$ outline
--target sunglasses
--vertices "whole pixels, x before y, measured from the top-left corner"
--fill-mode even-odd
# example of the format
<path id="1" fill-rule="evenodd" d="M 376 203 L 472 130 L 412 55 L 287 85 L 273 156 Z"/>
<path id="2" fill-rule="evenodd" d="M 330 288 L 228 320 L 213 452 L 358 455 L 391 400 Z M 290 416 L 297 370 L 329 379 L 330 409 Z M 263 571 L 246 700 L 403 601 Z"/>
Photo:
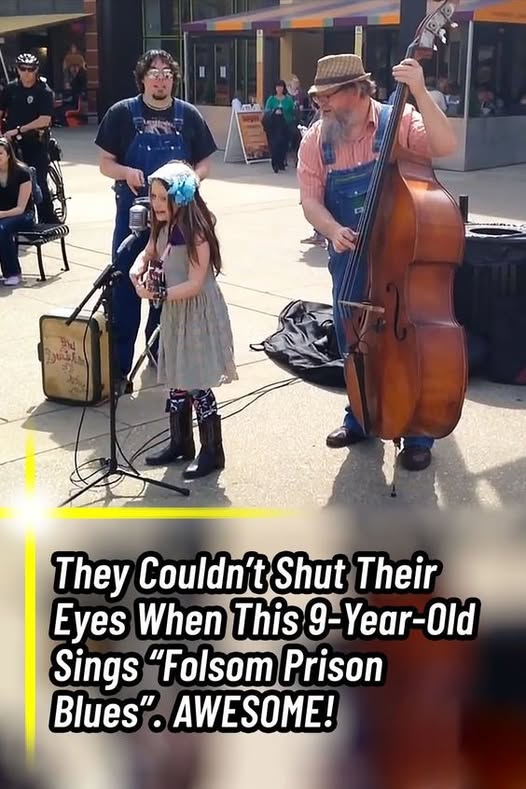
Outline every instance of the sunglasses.
<path id="1" fill-rule="evenodd" d="M 161 78 L 168 79 L 173 78 L 173 71 L 169 68 L 157 69 L 159 68 L 152 68 L 147 71 L 145 76 L 150 79 L 157 79 Z"/>
<path id="2" fill-rule="evenodd" d="M 36 67 L 26 66 L 17 66 L 18 70 L 22 72 L 34 72 L 36 71 Z"/>

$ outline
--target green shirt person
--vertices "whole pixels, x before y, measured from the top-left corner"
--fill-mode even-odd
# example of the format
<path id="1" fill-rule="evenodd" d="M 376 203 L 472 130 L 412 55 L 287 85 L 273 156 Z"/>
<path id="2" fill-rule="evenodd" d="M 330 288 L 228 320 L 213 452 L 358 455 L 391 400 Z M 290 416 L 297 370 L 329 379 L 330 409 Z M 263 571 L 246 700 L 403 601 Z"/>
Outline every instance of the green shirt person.
<path id="1" fill-rule="evenodd" d="M 292 125 L 295 119 L 294 114 L 294 101 L 288 92 L 284 80 L 279 80 L 275 85 L 275 91 L 273 95 L 268 98 L 265 107 L 265 111 L 273 111 L 277 109 L 281 109 L 287 125 Z"/>

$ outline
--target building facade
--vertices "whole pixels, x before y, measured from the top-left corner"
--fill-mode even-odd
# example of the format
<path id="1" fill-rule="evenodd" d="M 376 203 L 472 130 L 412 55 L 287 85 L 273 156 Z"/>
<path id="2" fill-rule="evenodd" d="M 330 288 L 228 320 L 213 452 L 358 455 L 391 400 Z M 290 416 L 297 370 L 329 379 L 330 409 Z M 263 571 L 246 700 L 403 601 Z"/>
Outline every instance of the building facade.
<path id="1" fill-rule="evenodd" d="M 198 106 L 209 122 L 221 147 L 226 143 L 231 101 L 237 95 L 244 102 L 266 99 L 278 78 L 288 80 L 295 73 L 305 89 L 312 83 L 318 57 L 352 50 L 361 54 L 378 85 L 377 99 L 385 102 L 393 88 L 391 68 L 402 56 L 399 30 L 400 0 L 0 0 L 0 80 L 10 77 L 17 52 L 30 50 L 40 57 L 43 72 L 58 95 L 68 88 L 68 65 L 80 55 L 85 65 L 89 111 L 100 119 L 110 104 L 137 91 L 132 73 L 138 56 L 147 48 L 166 48 L 183 67 L 184 79 L 178 93 Z M 448 100 L 448 109 L 459 140 L 459 155 L 445 164 L 452 169 L 468 169 L 526 161 L 526 0 L 462 0 L 457 9 L 456 26 L 448 32 L 447 46 L 440 46 L 434 58 L 424 64 L 427 76 L 435 79 Z"/>
<path id="2" fill-rule="evenodd" d="M 526 0 L 463 0 L 456 5 L 455 25 L 447 30 L 447 40 L 423 66 L 430 85 L 442 92 L 458 141 L 457 155 L 437 163 L 448 169 L 467 170 L 526 162 L 526 52 L 524 45 L 526 30 Z M 259 38 L 266 79 L 257 96 L 267 98 L 277 77 L 288 80 L 292 74 L 297 75 L 303 87 L 308 88 L 314 77 L 317 59 L 324 55 L 353 51 L 362 56 L 377 85 L 377 99 L 387 101 L 393 89 L 392 68 L 404 54 L 400 33 L 400 0 L 304 0 L 285 3 L 278 7 L 185 24 L 189 52 L 195 51 L 201 40 L 211 36 L 224 45 L 228 38 Z M 194 71 L 189 94 L 198 98 Z M 206 96 L 201 98 L 205 113 L 211 113 Z M 438 5 L 430 4 L 429 11 L 436 9 Z"/>

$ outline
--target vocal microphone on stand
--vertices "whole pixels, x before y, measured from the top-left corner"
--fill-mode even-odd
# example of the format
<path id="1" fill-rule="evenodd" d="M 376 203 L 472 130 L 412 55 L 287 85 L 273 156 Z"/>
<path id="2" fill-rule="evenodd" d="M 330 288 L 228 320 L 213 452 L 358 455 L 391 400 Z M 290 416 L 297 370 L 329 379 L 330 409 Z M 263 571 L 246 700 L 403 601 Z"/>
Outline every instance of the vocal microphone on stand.
<path id="1" fill-rule="evenodd" d="M 150 205 L 150 201 L 148 197 L 138 197 L 134 202 L 129 211 L 129 227 L 131 233 L 121 246 L 125 247 L 132 243 L 133 240 L 149 229 Z M 149 260 L 147 269 L 143 276 L 143 282 L 149 290 L 157 294 L 158 298 L 153 298 L 151 301 L 154 307 L 159 308 L 162 304 L 163 299 L 166 291 L 162 266 L 162 262 L 155 260 Z"/>
<path id="2" fill-rule="evenodd" d="M 129 211 L 129 228 L 131 232 L 120 245 L 117 250 L 117 256 L 126 248 L 130 246 L 133 241 L 149 228 L 149 197 L 142 197 L 135 200 Z"/>

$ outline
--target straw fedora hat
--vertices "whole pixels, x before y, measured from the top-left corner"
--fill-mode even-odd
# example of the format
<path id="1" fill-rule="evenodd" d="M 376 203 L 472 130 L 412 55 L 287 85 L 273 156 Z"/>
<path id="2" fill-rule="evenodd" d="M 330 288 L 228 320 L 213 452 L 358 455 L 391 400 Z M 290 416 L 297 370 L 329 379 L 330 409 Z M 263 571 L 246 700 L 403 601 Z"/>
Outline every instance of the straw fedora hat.
<path id="1" fill-rule="evenodd" d="M 366 73 L 361 58 L 353 54 L 340 54 L 338 55 L 329 55 L 318 60 L 316 73 L 314 84 L 308 91 L 309 95 L 329 92 L 360 80 L 371 78 L 371 73 Z"/>

